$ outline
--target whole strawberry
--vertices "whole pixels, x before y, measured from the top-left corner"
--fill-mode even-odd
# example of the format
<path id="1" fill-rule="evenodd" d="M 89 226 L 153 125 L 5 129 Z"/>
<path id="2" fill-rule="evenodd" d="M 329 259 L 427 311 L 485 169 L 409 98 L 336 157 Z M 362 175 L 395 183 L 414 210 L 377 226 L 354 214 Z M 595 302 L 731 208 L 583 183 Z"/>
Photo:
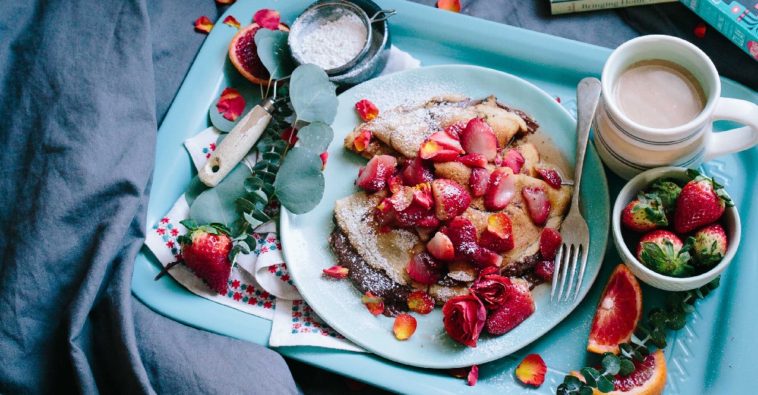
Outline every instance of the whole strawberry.
<path id="1" fill-rule="evenodd" d="M 664 210 L 670 217 L 674 212 L 676 201 L 680 194 L 682 189 L 677 183 L 670 179 L 658 179 L 650 186 L 650 193 L 659 197 Z"/>
<path id="2" fill-rule="evenodd" d="M 667 230 L 655 230 L 644 235 L 640 240 L 636 253 L 637 259 L 651 269 L 662 274 L 677 277 L 683 277 L 689 275 L 694 271 L 691 265 L 691 257 L 680 238 L 673 233 Z"/>
<path id="3" fill-rule="evenodd" d="M 687 170 L 692 180 L 686 183 L 677 199 L 674 217 L 674 228 L 677 233 L 682 234 L 688 233 L 696 229 L 715 222 L 721 217 L 725 210 L 725 207 L 733 205 L 730 199 L 722 187 L 711 178 L 704 176 L 693 170 Z"/>
<path id="4" fill-rule="evenodd" d="M 726 233 L 720 224 L 712 224 L 697 231 L 694 236 L 689 238 L 687 242 L 691 247 L 692 255 L 694 256 L 695 264 L 704 269 L 708 269 L 722 260 L 726 253 L 728 244 Z"/>
<path id="5" fill-rule="evenodd" d="M 644 194 L 640 193 L 637 199 L 633 200 L 626 206 L 622 212 L 621 217 L 622 224 L 628 229 L 637 232 L 644 232 L 667 226 L 668 222 L 661 200 L 656 194 Z"/>
<path id="6" fill-rule="evenodd" d="M 206 283 L 211 289 L 220 294 L 227 294 L 228 282 L 232 266 L 229 256 L 233 246 L 233 242 L 227 230 L 221 225 L 216 224 L 197 226 L 190 221 L 182 221 L 183 225 L 188 228 L 188 233 L 178 238 L 181 248 L 181 253 L 184 264 Z"/>

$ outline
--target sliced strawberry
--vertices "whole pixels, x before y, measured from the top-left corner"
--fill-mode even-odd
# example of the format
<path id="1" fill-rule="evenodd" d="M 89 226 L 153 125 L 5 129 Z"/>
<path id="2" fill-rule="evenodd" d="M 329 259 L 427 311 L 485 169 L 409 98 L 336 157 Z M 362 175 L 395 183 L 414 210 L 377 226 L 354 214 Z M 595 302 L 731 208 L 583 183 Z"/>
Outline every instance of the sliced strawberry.
<path id="1" fill-rule="evenodd" d="M 441 260 L 448 261 L 455 259 L 455 249 L 452 242 L 448 236 L 441 232 L 437 232 L 427 244 L 426 247 L 430 254 L 434 257 Z"/>
<path id="2" fill-rule="evenodd" d="M 521 362 L 516 369 L 515 374 L 518 380 L 525 384 L 538 387 L 544 383 L 547 368 L 543 359 L 537 354 L 528 354 Z"/>
<path id="3" fill-rule="evenodd" d="M 407 303 L 410 310 L 419 314 L 425 315 L 430 313 L 434 309 L 435 303 L 434 299 L 429 295 L 425 292 L 421 290 L 418 290 L 411 293 L 408 297 Z"/>
<path id="4" fill-rule="evenodd" d="M 512 231 L 512 225 L 509 217 L 505 213 L 501 212 L 499 213 L 493 214 L 488 217 L 487 226 L 480 236 L 480 245 L 498 253 L 504 253 L 514 248 L 514 239 Z"/>
<path id="5" fill-rule="evenodd" d="M 431 208 L 434 203 L 432 191 L 430 183 L 427 182 L 416 185 L 413 189 L 413 198 L 415 203 L 422 207 L 427 209 Z"/>
<path id="6" fill-rule="evenodd" d="M 478 246 L 478 247 L 469 257 L 474 264 L 482 268 L 493 267 L 497 267 L 501 266 L 503 260 L 502 256 L 482 246 Z"/>
<path id="7" fill-rule="evenodd" d="M 439 225 L 439 220 L 434 214 L 433 210 L 428 209 L 414 203 L 412 203 L 409 207 L 402 211 L 397 211 L 395 214 L 395 220 L 397 225 L 401 227 L 409 228 L 418 226 L 423 227 L 435 227 Z"/>
<path id="8" fill-rule="evenodd" d="M 534 270 L 535 275 L 541 279 L 546 282 L 550 282 L 552 281 L 555 269 L 555 265 L 553 260 L 543 260 L 538 262 Z"/>
<path id="9" fill-rule="evenodd" d="M 498 144 L 497 139 L 491 127 L 483 120 L 479 118 L 475 118 L 470 120 L 461 134 L 461 141 L 463 149 L 468 153 L 475 153 L 483 155 L 487 161 L 493 161 L 497 154 Z"/>
<path id="10" fill-rule="evenodd" d="M 455 150 L 444 147 L 432 140 L 427 140 L 421 145 L 418 156 L 422 159 L 427 160 L 431 160 L 434 162 L 447 162 L 455 160 L 458 156 L 459 152 Z"/>
<path id="11" fill-rule="evenodd" d="M 380 226 L 380 231 L 385 232 L 385 233 L 392 229 L 390 227 L 395 221 L 396 212 L 393 208 L 390 198 L 384 198 L 380 203 L 375 209 L 375 218 L 377 222 Z"/>
<path id="12" fill-rule="evenodd" d="M 417 157 L 416 158 L 410 159 L 406 161 L 401 172 L 402 179 L 405 185 L 412 186 L 423 183 L 430 182 L 434 179 L 432 171 L 424 162 L 421 158 Z"/>
<path id="13" fill-rule="evenodd" d="M 552 228 L 546 227 L 542 231 L 540 238 L 540 242 L 539 246 L 541 255 L 544 260 L 549 260 L 551 261 L 555 258 L 556 254 L 562 243 L 562 237 L 560 233 L 556 230 Z"/>
<path id="14" fill-rule="evenodd" d="M 327 269 L 323 269 L 323 272 L 326 276 L 337 279 L 342 279 L 347 278 L 350 270 L 346 267 L 336 265 Z"/>
<path id="15" fill-rule="evenodd" d="M 452 135 L 446 131 L 441 131 L 433 133 L 427 140 L 434 141 L 442 147 L 446 149 L 457 151 L 459 153 L 463 153 L 463 149 L 460 141 L 458 137 Z"/>
<path id="16" fill-rule="evenodd" d="M 463 130 L 466 126 L 467 122 L 463 121 L 458 121 L 448 126 L 444 129 L 446 133 L 447 133 L 451 136 L 457 139 L 460 139 L 461 134 Z"/>
<path id="17" fill-rule="evenodd" d="M 398 174 L 394 174 L 390 176 L 389 176 L 387 180 L 387 183 L 389 191 L 394 194 L 398 192 L 403 185 L 401 176 Z"/>
<path id="18" fill-rule="evenodd" d="M 471 172 L 469 179 L 469 187 L 473 196 L 476 197 L 484 196 L 489 185 L 490 176 L 489 172 L 485 169 L 481 168 L 474 168 Z"/>
<path id="19" fill-rule="evenodd" d="M 514 176 L 504 168 L 497 168 L 490 176 L 488 188 L 484 196 L 484 204 L 486 209 L 490 211 L 499 211 L 505 208 L 510 203 L 516 192 Z"/>
<path id="20" fill-rule="evenodd" d="M 398 212 L 405 210 L 413 203 L 414 199 L 414 188 L 405 186 L 401 186 L 389 199 L 389 201 L 395 211 Z"/>
<path id="21" fill-rule="evenodd" d="M 514 174 L 519 174 L 525 162 L 525 158 L 523 156 L 519 151 L 515 149 L 510 148 L 505 151 L 503 158 L 502 166 L 508 167 L 512 169 Z"/>
<path id="22" fill-rule="evenodd" d="M 523 280 L 513 279 L 512 284 L 514 285 L 512 295 L 505 304 L 499 309 L 491 312 L 487 318 L 486 325 L 487 331 L 493 335 L 501 335 L 508 332 L 517 326 L 532 314 L 535 310 L 535 306 L 527 283 Z"/>
<path id="23" fill-rule="evenodd" d="M 452 219 L 448 224 L 448 225 L 440 230 L 442 232 L 449 237 L 456 251 L 456 253 L 463 257 L 471 257 L 480 248 L 477 242 L 477 236 L 476 229 L 469 219 L 459 216 Z"/>
<path id="24" fill-rule="evenodd" d="M 377 117 L 379 113 L 379 109 L 377 107 L 374 103 L 367 99 L 363 99 L 355 103 L 355 108 L 357 112 L 361 119 L 365 122 L 371 121 Z"/>
<path id="25" fill-rule="evenodd" d="M 413 256 L 406 267 L 406 271 L 411 279 L 416 282 L 426 285 L 430 285 L 436 283 L 440 278 L 442 265 L 429 254 L 425 252 L 420 252 Z"/>
<path id="26" fill-rule="evenodd" d="M 462 156 L 457 159 L 457 161 L 471 168 L 484 168 L 487 163 L 487 159 L 481 154 L 475 153 L 471 153 Z"/>
<path id="27" fill-rule="evenodd" d="M 432 191 L 435 203 L 435 213 L 438 219 L 445 221 L 457 216 L 464 212 L 470 204 L 471 198 L 466 189 L 454 181 L 446 179 L 437 179 L 432 182 Z"/>
<path id="28" fill-rule="evenodd" d="M 542 179 L 550 186 L 555 189 L 561 189 L 562 179 L 559 174 L 555 169 L 542 167 L 537 167 L 536 171 L 541 179 Z"/>
<path id="29" fill-rule="evenodd" d="M 530 217 L 536 226 L 542 226 L 546 223 L 550 210 L 551 205 L 546 192 L 542 188 L 536 187 L 526 187 L 522 189 L 522 195 L 526 204 Z"/>
<path id="30" fill-rule="evenodd" d="M 398 161 L 393 156 L 385 155 L 379 155 L 373 157 L 367 164 L 366 166 L 359 171 L 359 175 L 356 181 L 357 186 L 369 192 L 375 192 L 383 189 L 386 185 L 388 177 L 393 174 Z"/>

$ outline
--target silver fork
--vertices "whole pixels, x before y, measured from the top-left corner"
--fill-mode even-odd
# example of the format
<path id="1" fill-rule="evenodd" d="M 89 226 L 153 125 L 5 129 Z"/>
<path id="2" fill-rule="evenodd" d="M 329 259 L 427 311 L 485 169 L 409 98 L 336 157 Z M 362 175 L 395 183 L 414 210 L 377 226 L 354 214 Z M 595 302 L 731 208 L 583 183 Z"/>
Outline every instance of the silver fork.
<path id="1" fill-rule="evenodd" d="M 561 302 L 567 279 L 570 275 L 564 301 L 570 302 L 576 299 L 582 284 L 586 266 L 590 240 L 588 226 L 580 211 L 579 202 L 580 186 L 583 166 L 590 129 L 598 102 L 601 88 L 600 81 L 595 78 L 584 78 L 579 83 L 577 89 L 577 135 L 576 158 L 574 181 L 574 187 L 570 210 L 561 227 L 562 244 L 555 258 L 551 295 L 552 302 L 557 288 L 558 290 L 557 301 Z M 573 284 L 578 270 L 578 278 L 574 292 Z M 581 264 L 577 270 L 577 264 L 581 258 Z"/>

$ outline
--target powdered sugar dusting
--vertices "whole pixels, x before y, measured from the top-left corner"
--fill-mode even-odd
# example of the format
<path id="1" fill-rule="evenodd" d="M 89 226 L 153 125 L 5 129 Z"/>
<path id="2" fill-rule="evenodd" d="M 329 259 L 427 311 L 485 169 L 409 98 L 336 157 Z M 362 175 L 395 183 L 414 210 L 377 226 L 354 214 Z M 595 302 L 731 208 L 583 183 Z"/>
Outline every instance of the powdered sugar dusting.
<path id="1" fill-rule="evenodd" d="M 404 268 L 410 258 L 411 250 L 419 241 L 418 236 L 414 233 L 404 229 L 393 229 L 386 233 L 378 233 L 373 211 L 379 200 L 376 196 L 368 197 L 365 193 L 356 193 L 335 203 L 335 216 L 340 227 L 346 235 L 357 252 L 371 266 L 386 273 L 392 280 L 400 284 L 407 284 L 408 280 L 404 276 Z"/>

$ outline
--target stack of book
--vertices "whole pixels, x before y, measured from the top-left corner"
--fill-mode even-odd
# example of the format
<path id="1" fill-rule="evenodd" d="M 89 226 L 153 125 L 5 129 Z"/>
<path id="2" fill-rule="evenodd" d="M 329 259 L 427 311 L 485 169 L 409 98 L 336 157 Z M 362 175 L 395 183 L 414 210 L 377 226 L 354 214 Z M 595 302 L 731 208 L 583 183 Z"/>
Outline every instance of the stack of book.
<path id="1" fill-rule="evenodd" d="M 758 60 L 758 0 L 679 0 L 714 28 L 752 57 L 753 59 Z M 675 2 L 678 0 L 550 0 L 552 15 L 590 11 L 605 9 L 647 5 L 661 3 Z"/>

